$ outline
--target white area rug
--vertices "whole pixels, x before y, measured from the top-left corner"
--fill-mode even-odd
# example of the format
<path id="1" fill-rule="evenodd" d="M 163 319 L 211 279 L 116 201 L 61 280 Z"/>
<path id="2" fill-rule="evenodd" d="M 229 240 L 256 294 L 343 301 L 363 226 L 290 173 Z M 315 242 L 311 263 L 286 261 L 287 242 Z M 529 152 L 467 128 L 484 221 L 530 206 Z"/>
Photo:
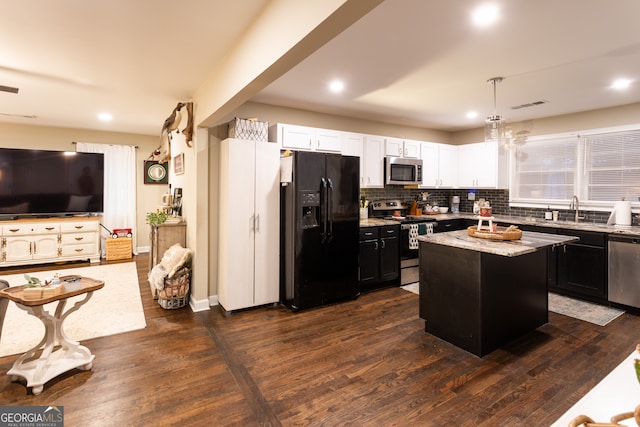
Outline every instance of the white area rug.
<path id="1" fill-rule="evenodd" d="M 625 311 L 601 305 L 578 300 L 549 292 L 549 311 L 568 316 L 595 324 L 600 326 L 604 326 L 618 317 L 622 315 Z"/>
<path id="2" fill-rule="evenodd" d="M 68 275 L 76 274 L 103 281 L 105 285 L 102 289 L 95 291 L 91 299 L 77 311 L 69 315 L 64 324 L 64 329 L 68 338 L 78 341 L 142 329 L 146 326 L 139 288 L 136 266 L 135 262 L 114 264 L 36 272 L 31 275 L 42 280 L 53 276 L 53 274 Z M 23 353 L 37 344 L 44 335 L 44 326 L 39 319 L 16 307 L 15 303 L 9 302 L 0 339 L 0 357 Z M 25 283 L 24 274 L 3 275 L 0 278 L 8 281 L 11 286 L 17 286 Z M 65 310 L 71 308 L 76 300 L 83 299 L 84 295 L 68 299 Z M 52 313 L 55 309 L 56 303 L 44 305 L 48 312 Z"/>
<path id="3" fill-rule="evenodd" d="M 407 285 L 401 286 L 401 288 L 410 292 L 417 294 L 419 294 L 419 282 L 415 282 Z"/>
<path id="4" fill-rule="evenodd" d="M 623 314 L 623 310 L 613 308 L 578 300 L 549 292 L 549 311 L 568 316 L 595 324 L 600 326 L 604 326 Z M 419 282 L 409 284 L 400 288 L 419 295 Z"/>

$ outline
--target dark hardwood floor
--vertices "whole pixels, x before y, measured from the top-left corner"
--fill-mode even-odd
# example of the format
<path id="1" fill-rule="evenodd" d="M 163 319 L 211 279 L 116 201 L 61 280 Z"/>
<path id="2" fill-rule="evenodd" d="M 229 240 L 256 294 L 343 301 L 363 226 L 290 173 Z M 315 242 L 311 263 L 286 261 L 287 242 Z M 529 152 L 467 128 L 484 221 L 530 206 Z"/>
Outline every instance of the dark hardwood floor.
<path id="1" fill-rule="evenodd" d="M 228 426 L 356 425 L 371 426 L 548 426 L 632 352 L 639 340 L 640 317 L 626 313 L 604 328 L 550 312 L 548 324 L 521 339 L 481 359 L 425 333 L 423 321 L 418 318 L 418 296 L 395 287 L 361 295 L 357 300 L 297 313 L 276 305 L 238 312 L 226 317 L 217 306 L 206 312 L 194 313 L 188 308 L 164 311 L 151 297 L 146 278 L 148 258 L 144 255 L 135 256 L 147 325 L 144 330 L 84 341 L 96 356 L 92 371 L 73 371 L 47 383 L 41 395 L 35 396 L 21 383 L 11 383 L 8 377 L 0 374 L 0 405 L 64 405 L 66 426 L 147 426 L 151 425 Z M 6 372 L 18 356 L 0 357 L 0 372 Z M 21 270 L 1 270 L 2 275 Z"/>

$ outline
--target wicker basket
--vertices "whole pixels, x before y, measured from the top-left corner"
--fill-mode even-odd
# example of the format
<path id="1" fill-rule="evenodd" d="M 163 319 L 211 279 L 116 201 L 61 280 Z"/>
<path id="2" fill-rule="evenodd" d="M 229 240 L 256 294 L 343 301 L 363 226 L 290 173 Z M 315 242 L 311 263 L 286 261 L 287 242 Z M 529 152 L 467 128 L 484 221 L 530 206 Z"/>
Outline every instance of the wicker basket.
<path id="1" fill-rule="evenodd" d="M 157 296 L 159 305 L 165 309 L 174 309 L 181 308 L 187 305 L 189 300 L 190 277 L 191 269 L 190 267 L 182 267 L 171 279 L 166 278 L 164 282 L 164 288 L 158 292 Z"/>
<path id="2" fill-rule="evenodd" d="M 497 240 L 516 240 L 521 239 L 522 235 L 522 231 L 515 226 L 511 226 L 507 227 L 497 226 L 495 231 L 485 230 L 478 230 L 476 226 L 471 226 L 467 228 L 467 234 L 472 237 L 482 238 L 486 239 Z"/>

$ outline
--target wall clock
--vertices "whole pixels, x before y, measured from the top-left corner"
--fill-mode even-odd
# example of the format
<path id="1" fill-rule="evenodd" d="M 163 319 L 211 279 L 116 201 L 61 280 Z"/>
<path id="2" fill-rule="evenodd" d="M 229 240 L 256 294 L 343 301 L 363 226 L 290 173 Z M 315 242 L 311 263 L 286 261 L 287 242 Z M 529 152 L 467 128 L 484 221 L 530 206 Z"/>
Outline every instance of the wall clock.
<path id="1" fill-rule="evenodd" d="M 167 163 L 162 163 L 162 164 L 157 161 L 145 160 L 144 163 L 144 184 L 168 184 L 168 174 Z"/>

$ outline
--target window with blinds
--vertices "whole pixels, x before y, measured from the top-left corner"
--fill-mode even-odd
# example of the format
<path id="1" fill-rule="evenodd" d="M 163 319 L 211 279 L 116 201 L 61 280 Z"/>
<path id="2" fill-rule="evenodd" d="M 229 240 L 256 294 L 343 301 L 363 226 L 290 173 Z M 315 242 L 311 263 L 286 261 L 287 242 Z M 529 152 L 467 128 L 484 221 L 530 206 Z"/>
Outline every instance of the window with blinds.
<path id="1" fill-rule="evenodd" d="M 571 199 L 576 192 L 576 172 L 578 161 L 578 141 L 576 137 L 563 137 L 530 141 L 523 145 L 518 147 L 514 157 L 514 172 L 511 189 L 512 200 L 544 201 L 563 200 Z"/>
<path id="2" fill-rule="evenodd" d="M 510 189 L 512 202 L 545 205 L 557 201 L 568 202 L 575 195 L 579 196 L 581 203 L 590 203 L 594 206 L 610 206 L 610 202 L 619 201 L 622 197 L 636 203 L 640 194 L 640 129 L 611 132 L 601 132 L 579 136 L 566 136 L 531 140 L 519 147 L 512 156 L 512 177 Z"/>
<path id="3" fill-rule="evenodd" d="M 623 197 L 630 201 L 636 201 L 640 193 L 640 130 L 616 132 L 585 136 L 585 150 L 587 158 L 585 174 L 587 178 L 587 199 L 593 201 L 618 201 Z"/>

